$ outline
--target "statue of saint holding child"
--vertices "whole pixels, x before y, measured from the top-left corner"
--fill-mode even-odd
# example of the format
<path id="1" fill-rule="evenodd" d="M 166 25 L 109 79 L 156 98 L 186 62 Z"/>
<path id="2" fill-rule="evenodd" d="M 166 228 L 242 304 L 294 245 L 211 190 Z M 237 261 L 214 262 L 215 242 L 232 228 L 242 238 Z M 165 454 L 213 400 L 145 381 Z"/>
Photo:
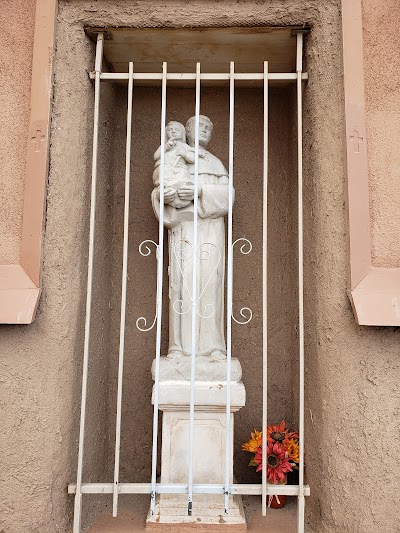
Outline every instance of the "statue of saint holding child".
<path id="1" fill-rule="evenodd" d="M 177 359 L 191 355 L 191 326 L 193 301 L 192 292 L 192 275 L 193 261 L 197 260 L 196 329 L 196 356 L 205 356 L 213 360 L 226 359 L 226 348 L 224 334 L 225 218 L 228 211 L 228 173 L 220 160 L 206 149 L 212 137 L 213 125 L 208 117 L 201 115 L 199 129 L 198 196 L 198 241 L 197 250 L 193 249 L 193 226 L 195 117 L 191 117 L 187 122 L 186 128 L 178 122 L 171 122 L 167 124 L 164 163 L 164 225 L 168 228 L 169 244 L 169 341 L 168 358 Z M 152 195 L 153 210 L 159 219 L 160 210 L 160 148 L 153 154 L 156 161 L 153 175 L 154 189 Z"/>

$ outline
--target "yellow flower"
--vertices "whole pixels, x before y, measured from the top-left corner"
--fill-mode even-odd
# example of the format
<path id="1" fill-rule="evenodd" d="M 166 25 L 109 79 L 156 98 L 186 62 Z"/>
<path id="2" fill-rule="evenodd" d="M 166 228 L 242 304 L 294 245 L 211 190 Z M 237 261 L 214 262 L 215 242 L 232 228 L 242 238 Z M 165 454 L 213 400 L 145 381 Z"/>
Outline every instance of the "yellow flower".
<path id="1" fill-rule="evenodd" d="M 249 441 L 242 445 L 242 449 L 245 451 L 250 451 L 248 452 L 256 453 L 258 448 L 262 445 L 262 432 L 255 430 L 251 434 L 251 438 Z"/>
<path id="2" fill-rule="evenodd" d="M 285 447 L 287 451 L 289 460 L 290 460 L 296 463 L 299 463 L 299 447 L 297 439 L 290 439 L 285 445 Z"/>

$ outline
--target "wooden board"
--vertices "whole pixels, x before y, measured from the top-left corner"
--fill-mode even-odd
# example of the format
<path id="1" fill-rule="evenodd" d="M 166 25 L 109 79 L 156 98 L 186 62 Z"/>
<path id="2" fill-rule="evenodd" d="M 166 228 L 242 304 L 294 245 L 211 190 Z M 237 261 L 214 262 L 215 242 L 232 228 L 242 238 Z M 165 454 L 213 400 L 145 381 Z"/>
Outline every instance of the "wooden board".
<path id="1" fill-rule="evenodd" d="M 235 72 L 250 73 L 263 71 L 263 61 L 269 61 L 269 72 L 295 72 L 296 39 L 293 35 L 293 31 L 302 27 L 286 27 L 179 29 L 158 28 L 154 29 L 114 28 L 86 28 L 88 35 L 95 41 L 98 32 L 105 31 L 104 56 L 114 72 L 128 72 L 128 62 L 133 60 L 135 72 L 161 72 L 162 61 L 168 61 L 168 72 L 194 72 L 196 62 L 200 60 L 202 72 L 214 73 L 219 72 L 229 72 L 229 61 L 235 61 Z"/>

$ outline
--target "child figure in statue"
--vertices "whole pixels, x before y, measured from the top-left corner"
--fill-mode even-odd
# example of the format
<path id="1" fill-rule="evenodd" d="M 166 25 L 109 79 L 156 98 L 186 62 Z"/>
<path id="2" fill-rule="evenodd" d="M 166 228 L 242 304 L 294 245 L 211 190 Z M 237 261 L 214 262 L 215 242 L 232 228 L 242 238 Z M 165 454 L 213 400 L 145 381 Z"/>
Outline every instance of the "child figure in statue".
<path id="1" fill-rule="evenodd" d="M 166 127 L 166 135 L 164 165 L 164 193 L 172 189 L 177 191 L 186 185 L 194 185 L 189 172 L 188 164 L 194 164 L 195 160 L 195 150 L 186 143 L 186 134 L 184 125 L 176 121 L 170 121 Z M 169 204 L 179 210 L 179 219 L 193 220 L 193 204 L 191 200 L 183 200 L 176 194 Z M 155 165 L 153 175 L 153 182 L 156 187 L 160 187 L 161 149 L 161 145 L 154 154 Z M 203 149 L 199 149 L 199 157 L 204 157 L 205 153 Z"/>

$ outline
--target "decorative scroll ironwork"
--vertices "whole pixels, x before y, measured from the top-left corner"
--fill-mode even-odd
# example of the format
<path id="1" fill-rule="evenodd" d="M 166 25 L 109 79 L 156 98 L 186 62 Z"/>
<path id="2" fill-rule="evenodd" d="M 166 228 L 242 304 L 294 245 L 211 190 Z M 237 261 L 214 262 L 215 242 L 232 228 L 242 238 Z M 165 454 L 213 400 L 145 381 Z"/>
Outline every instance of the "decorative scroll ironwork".
<path id="1" fill-rule="evenodd" d="M 155 245 L 156 258 L 158 258 L 158 252 L 159 248 L 157 243 L 152 240 L 148 239 L 141 242 L 139 246 L 139 252 L 142 256 L 146 257 L 151 255 L 152 251 L 149 244 Z M 155 315 L 153 321 L 149 327 L 147 327 L 147 320 L 144 316 L 139 317 L 136 321 L 136 326 L 140 331 L 145 332 L 149 331 L 153 328 L 156 323 L 157 317 L 157 305 L 156 308 Z M 142 328 L 140 324 L 144 324 Z"/>
<path id="2" fill-rule="evenodd" d="M 175 312 L 181 315 L 187 314 L 193 308 L 193 298 L 183 271 L 181 261 L 193 259 L 193 245 L 188 241 L 184 239 L 177 241 L 174 247 L 174 253 L 180 274 L 181 274 L 184 286 L 189 296 L 191 303 L 187 310 L 183 310 L 184 304 L 183 300 L 178 299 L 173 302 L 173 308 Z M 203 247 L 207 246 L 211 246 L 215 248 L 217 252 L 217 261 L 208 279 L 202 289 L 196 301 L 196 307 L 199 303 L 217 268 L 221 261 L 221 251 L 214 243 L 206 242 L 199 245 L 196 252 L 197 258 L 202 261 L 206 261 L 210 260 L 211 252 Z M 210 312 L 204 315 L 200 313 L 200 311 L 196 309 L 198 316 L 205 319 L 210 318 L 215 314 L 215 306 L 211 303 L 204 304 L 204 312 L 210 309 Z M 189 254 L 184 250 L 189 248 Z M 180 309 L 177 308 L 178 305 Z"/>
<path id="3" fill-rule="evenodd" d="M 182 299 L 178 299 L 173 302 L 172 307 L 177 314 L 184 315 L 191 311 L 193 304 L 193 298 L 182 268 L 182 261 L 193 259 L 193 246 L 189 241 L 182 239 L 176 243 L 173 250 L 181 277 L 184 286 L 189 296 L 191 304 L 186 310 L 183 309 L 184 303 Z M 197 299 L 196 305 L 198 305 L 213 276 L 221 261 L 221 251 L 214 243 L 206 242 L 198 246 L 196 254 L 197 258 L 202 261 L 210 260 L 211 252 L 204 247 L 211 246 L 217 250 L 217 260 L 213 269 L 208 279 L 202 289 Z M 148 239 L 141 242 L 139 246 L 139 253 L 145 257 L 149 256 L 152 252 L 149 244 L 154 245 L 156 252 L 156 256 L 158 259 L 158 244 L 152 240 Z M 248 323 L 252 320 L 253 314 L 252 310 L 248 307 L 242 307 L 239 311 L 240 316 L 245 320 L 238 320 L 232 312 L 232 319 L 238 324 L 243 325 Z M 136 326 L 140 331 L 145 332 L 150 331 L 156 323 L 157 317 L 157 307 L 151 326 L 147 327 L 148 321 L 145 317 L 141 316 L 136 321 Z M 252 245 L 251 241 L 245 238 L 238 238 L 232 244 L 232 249 L 237 243 L 241 242 L 240 251 L 243 255 L 248 255 L 252 250 Z M 204 319 L 211 318 L 215 312 L 215 306 L 211 303 L 205 303 L 203 311 L 204 315 L 197 309 L 197 315 Z"/>
<path id="4" fill-rule="evenodd" d="M 139 246 L 139 253 L 143 256 L 148 256 L 151 254 L 151 250 L 148 245 L 144 246 L 147 243 L 150 243 L 154 245 L 156 250 L 156 256 L 158 259 L 158 245 L 155 241 L 148 239 L 143 241 L 142 241 Z M 145 249 L 145 251 L 143 250 L 143 246 Z"/>
<path id="5" fill-rule="evenodd" d="M 232 311 L 232 318 L 237 324 L 243 325 L 249 323 L 252 319 L 253 315 L 252 310 L 248 307 L 242 307 L 239 311 L 240 316 L 244 318 L 244 321 L 238 320 L 234 315 Z M 252 250 L 252 245 L 251 241 L 246 238 L 241 237 L 235 240 L 232 244 L 232 250 L 237 242 L 244 242 L 240 247 L 240 252 L 244 255 L 248 255 Z"/>

